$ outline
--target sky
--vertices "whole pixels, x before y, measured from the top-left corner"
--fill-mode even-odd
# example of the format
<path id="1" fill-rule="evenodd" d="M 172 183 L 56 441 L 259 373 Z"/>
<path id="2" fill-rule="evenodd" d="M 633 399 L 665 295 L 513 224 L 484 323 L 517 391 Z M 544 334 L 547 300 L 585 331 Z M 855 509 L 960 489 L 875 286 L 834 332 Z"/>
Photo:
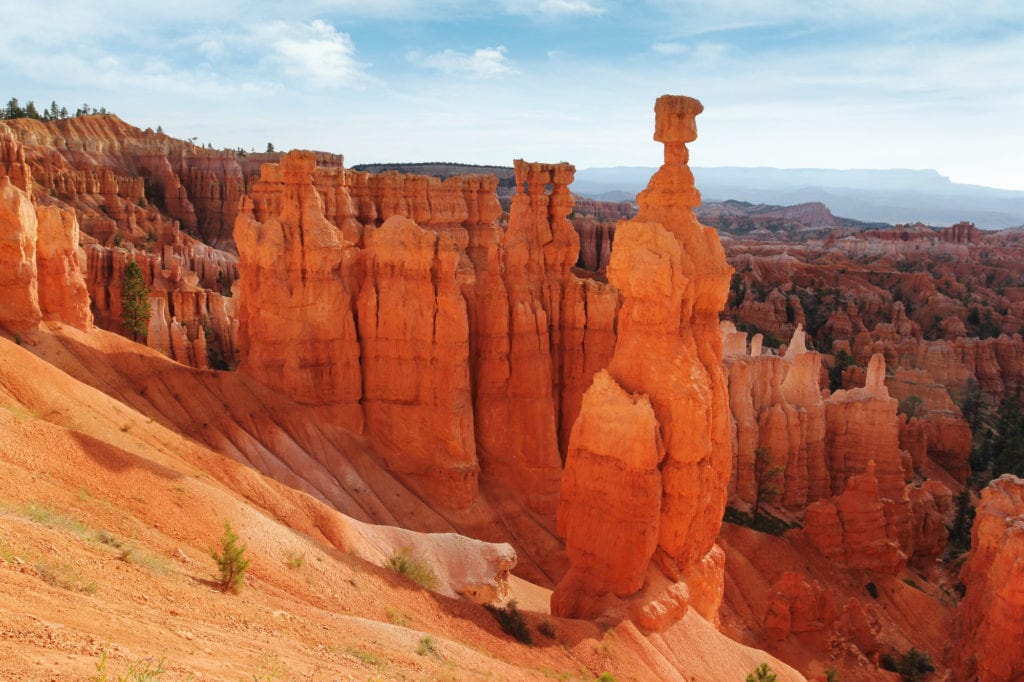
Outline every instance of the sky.
<path id="1" fill-rule="evenodd" d="M 660 146 L 652 141 L 654 99 L 665 93 L 696 96 L 704 105 L 690 159 L 695 166 L 934 169 L 955 181 L 1024 191 L 1024 4 L 1017 0 L 633 0 L 314 0 L 310 2 L 203 0 L 152 3 L 117 0 L 0 0 L 0 69 L 5 99 L 103 107 L 140 128 L 161 126 L 170 135 L 234 149 L 309 148 L 345 154 L 346 163 L 438 161 L 509 165 L 512 159 L 575 163 L 578 168 L 659 165 Z"/>

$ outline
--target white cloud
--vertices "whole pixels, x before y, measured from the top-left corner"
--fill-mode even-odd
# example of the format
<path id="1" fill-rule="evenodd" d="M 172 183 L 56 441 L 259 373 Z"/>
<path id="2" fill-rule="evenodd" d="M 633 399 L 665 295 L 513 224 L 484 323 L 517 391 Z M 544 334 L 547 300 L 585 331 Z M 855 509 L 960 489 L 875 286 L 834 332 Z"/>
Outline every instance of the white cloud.
<path id="1" fill-rule="evenodd" d="M 591 0 L 504 0 L 503 4 L 506 12 L 513 14 L 555 16 L 595 16 L 605 13 L 606 9 L 602 5 Z"/>
<path id="2" fill-rule="evenodd" d="M 290 25 L 278 22 L 275 27 L 282 29 L 272 43 L 274 58 L 283 68 L 287 75 L 305 80 L 318 87 L 336 87 L 354 84 L 363 79 L 365 66 L 355 59 L 356 49 L 351 37 L 345 33 L 337 31 L 334 26 L 320 20 L 315 20 L 308 24 Z"/>
<path id="3" fill-rule="evenodd" d="M 679 43 L 669 42 L 668 43 L 661 42 L 655 43 L 650 47 L 653 51 L 666 56 L 673 56 L 688 53 L 690 49 L 685 45 Z"/>
<path id="4" fill-rule="evenodd" d="M 450 75 L 464 75 L 476 78 L 493 78 L 516 73 L 511 61 L 506 57 L 507 49 L 502 45 L 495 47 L 481 48 L 469 53 L 447 49 L 436 53 L 425 55 L 416 51 L 408 53 L 407 57 L 409 61 L 421 66 L 434 69 Z"/>

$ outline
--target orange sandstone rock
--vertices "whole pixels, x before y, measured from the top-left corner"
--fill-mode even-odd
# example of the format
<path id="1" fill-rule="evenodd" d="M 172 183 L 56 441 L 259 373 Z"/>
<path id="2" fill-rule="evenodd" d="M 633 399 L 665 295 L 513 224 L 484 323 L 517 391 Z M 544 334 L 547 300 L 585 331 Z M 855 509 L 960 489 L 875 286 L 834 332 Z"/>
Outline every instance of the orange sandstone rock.
<path id="1" fill-rule="evenodd" d="M 836 617 L 836 609 L 831 591 L 823 588 L 817 581 L 809 581 L 800 573 L 789 571 L 782 575 L 772 588 L 773 592 L 765 615 L 764 632 L 769 639 L 782 640 L 792 634 L 831 629 Z"/>
<path id="2" fill-rule="evenodd" d="M 1024 549 L 1024 480 L 1007 474 L 991 482 L 983 492 L 972 529 L 971 551 L 961 573 L 961 579 L 966 587 L 966 594 L 959 607 L 957 628 L 951 653 L 955 678 L 991 682 L 1021 679 L 1024 675 Z"/>
<path id="3" fill-rule="evenodd" d="M 361 431 L 362 411 L 359 405 L 362 394 L 360 351 L 355 325 L 354 302 L 356 280 L 353 273 L 356 250 L 323 215 L 321 200 L 313 185 L 314 154 L 299 151 L 289 153 L 279 165 L 264 165 L 261 179 L 253 188 L 253 201 L 245 200 L 235 225 L 234 237 L 239 249 L 241 278 L 239 344 L 242 357 L 242 369 L 267 385 L 283 391 L 298 402 L 347 406 L 348 426 Z M 262 207 L 263 220 L 256 219 L 254 205 Z"/>
<path id="4" fill-rule="evenodd" d="M 905 565 L 907 557 L 901 550 L 897 528 L 890 520 L 882 499 L 873 461 L 869 461 L 866 472 L 848 478 L 843 494 L 828 500 L 819 500 L 808 507 L 803 532 L 814 545 L 827 556 L 839 559 L 849 568 L 881 571 L 894 574 Z"/>
<path id="5" fill-rule="evenodd" d="M 392 469 L 407 476 L 431 480 L 438 498 L 457 508 L 468 506 L 476 497 L 477 467 L 469 370 L 469 336 L 466 304 L 455 281 L 459 252 L 451 235 L 425 230 L 401 215 L 393 215 L 379 228 L 366 230 L 363 254 L 365 275 L 357 300 L 363 375 L 363 404 L 367 429 L 402 457 L 390 463 Z"/>
<path id="6" fill-rule="evenodd" d="M 600 371 L 584 395 L 582 407 L 571 436 L 558 517 L 559 532 L 565 537 L 571 568 L 552 598 L 552 609 L 598 615 L 585 605 L 589 596 L 611 592 L 621 597 L 632 595 L 643 586 L 649 562 L 657 545 L 663 482 L 657 468 L 665 456 L 659 426 L 647 397 L 627 394 L 606 371 Z"/>
<path id="7" fill-rule="evenodd" d="M 0 181 L 0 225 L 4 226 L 0 234 L 0 323 L 12 332 L 31 340 L 35 335 L 42 316 L 39 301 L 36 253 L 38 237 L 38 222 L 32 201 L 27 193 L 12 184 L 10 177 L 2 177 Z"/>
<path id="8" fill-rule="evenodd" d="M 74 211 L 61 209 L 54 206 L 37 206 L 38 231 L 37 257 L 40 306 L 43 316 L 49 319 L 57 319 L 86 331 L 91 328 L 93 321 L 89 297 L 79 260 L 79 226 Z"/>
<path id="9" fill-rule="evenodd" d="M 726 300 L 730 271 L 715 231 L 699 224 L 691 209 L 700 202 L 687 161 L 686 142 L 696 138 L 694 118 L 703 108 L 691 98 L 664 96 L 656 102 L 656 139 L 665 143 L 665 163 L 638 198 L 640 213 L 633 220 L 618 223 L 607 279 L 621 292 L 623 304 L 618 317 L 618 336 L 610 364 L 591 402 L 589 390 L 569 441 L 569 453 L 576 453 L 594 441 L 595 415 L 602 411 L 597 395 L 648 395 L 666 453 L 660 468 L 661 494 L 657 544 L 657 567 L 672 581 L 684 580 L 688 572 L 699 570 L 704 588 L 690 592 L 682 582 L 644 598 L 653 610 L 647 621 L 660 627 L 683 615 L 688 600 L 694 600 L 699 612 L 713 615 L 721 598 L 722 572 L 710 558 L 724 509 L 730 461 L 726 383 L 721 363 L 722 349 L 717 317 Z M 566 463 L 565 482 L 572 481 L 572 490 L 564 488 L 559 517 L 573 567 L 552 595 L 553 612 L 564 615 L 590 612 L 593 600 L 634 583 L 607 576 L 582 588 L 578 579 L 590 544 L 585 539 L 591 521 L 577 509 L 593 503 L 589 492 L 596 489 L 598 458 L 577 456 Z M 648 447 L 624 456 L 631 462 L 650 462 L 657 453 Z M 612 381 L 620 387 L 620 393 L 608 389 Z M 617 550 L 607 547 L 605 561 Z"/>

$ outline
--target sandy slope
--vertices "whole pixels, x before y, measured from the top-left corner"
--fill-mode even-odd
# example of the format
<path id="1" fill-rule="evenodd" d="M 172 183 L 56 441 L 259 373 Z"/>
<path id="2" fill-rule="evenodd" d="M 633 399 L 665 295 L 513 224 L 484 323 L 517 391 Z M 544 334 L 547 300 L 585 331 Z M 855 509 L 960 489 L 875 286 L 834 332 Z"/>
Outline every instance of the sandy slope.
<path id="1" fill-rule="evenodd" d="M 526 611 L 536 644 L 528 648 L 505 635 L 482 607 L 427 591 L 340 548 L 366 553 L 372 531 L 352 522 L 316 499 L 327 500 L 367 521 L 399 522 L 428 530 L 484 528 L 492 536 L 516 529 L 530 541 L 528 552 L 541 556 L 546 546 L 537 524 L 506 501 L 476 512 L 504 519 L 487 527 L 477 519 L 444 519 L 433 513 L 386 472 L 358 437 L 331 431 L 325 415 L 302 414 L 237 375 L 190 370 L 115 335 L 97 331 L 87 335 L 54 324 L 31 352 L 0 338 L 0 679 L 89 679 L 107 649 L 107 673 L 119 673 L 148 657 L 163 658 L 168 678 L 231 679 L 537 679 L 562 676 L 588 679 L 607 669 L 621 679 L 740 679 L 762 660 L 772 661 L 782 680 L 803 678 L 762 652 L 731 642 L 694 614 L 656 636 L 642 633 L 629 623 L 602 626 Z M 215 566 L 206 552 L 216 543 L 226 518 L 248 545 L 252 562 L 246 589 L 237 597 L 214 589 Z M 548 590 L 515 580 L 524 608 L 543 610 Z M 316 466 L 317 457 L 345 457 L 350 477 L 342 481 Z M 217 451 L 278 475 L 301 492 L 267 478 Z M 552 640 L 535 631 L 541 620 L 551 622 L 557 636 Z"/>

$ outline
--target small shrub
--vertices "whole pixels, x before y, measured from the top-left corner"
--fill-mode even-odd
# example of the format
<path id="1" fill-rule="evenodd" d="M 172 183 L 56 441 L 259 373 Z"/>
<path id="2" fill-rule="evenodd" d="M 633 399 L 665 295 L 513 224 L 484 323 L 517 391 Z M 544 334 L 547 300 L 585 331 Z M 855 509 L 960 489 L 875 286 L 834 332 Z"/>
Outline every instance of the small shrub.
<path id="1" fill-rule="evenodd" d="M 617 678 L 610 672 L 604 671 L 596 678 L 597 682 L 617 682 Z"/>
<path id="2" fill-rule="evenodd" d="M 290 569 L 298 569 L 303 567 L 305 563 L 305 558 L 304 554 L 291 550 L 287 551 L 285 556 L 287 565 Z"/>
<path id="3" fill-rule="evenodd" d="M 130 663 L 124 674 L 115 674 L 108 677 L 107 664 L 108 651 L 105 646 L 100 658 L 96 665 L 97 675 L 94 681 L 99 682 L 146 682 L 159 679 L 165 672 L 164 668 L 165 658 L 155 659 L 151 657 L 143 658 Z"/>
<path id="4" fill-rule="evenodd" d="M 872 582 L 868 582 L 865 586 L 866 590 L 873 598 L 878 599 L 878 593 L 877 586 Z"/>
<path id="5" fill-rule="evenodd" d="M 374 667 L 383 667 L 387 662 L 386 660 L 368 651 L 361 650 L 354 647 L 348 647 L 345 653 L 355 658 L 364 665 Z"/>
<path id="6" fill-rule="evenodd" d="M 485 605 L 485 607 L 496 619 L 504 632 L 512 636 L 520 642 L 528 645 L 532 645 L 532 637 L 528 627 L 522 615 L 518 610 L 516 602 L 512 599 L 506 607 L 498 607 L 491 605 Z"/>
<path id="7" fill-rule="evenodd" d="M 437 589 L 438 579 L 431 566 L 423 560 L 411 555 L 408 549 L 404 549 L 399 552 L 390 556 L 385 566 L 411 580 L 425 589 L 432 590 Z"/>
<path id="8" fill-rule="evenodd" d="M 838 671 L 832 668 L 828 668 L 830 669 L 826 669 L 826 682 L 840 682 Z"/>
<path id="9" fill-rule="evenodd" d="M 56 564 L 45 560 L 41 560 L 33 566 L 39 578 L 50 586 L 69 591 L 92 595 L 98 591 L 98 586 L 95 581 L 83 579 L 77 568 L 70 562 Z"/>
<path id="10" fill-rule="evenodd" d="M 430 636 L 424 636 L 419 642 L 417 649 L 417 654 L 422 656 L 431 655 L 437 655 L 437 650 L 434 641 Z"/>
<path id="11" fill-rule="evenodd" d="M 400 627 L 409 627 L 409 618 L 404 614 L 400 614 L 393 609 L 389 608 L 386 611 L 386 616 L 389 622 Z"/>
<path id="12" fill-rule="evenodd" d="M 231 528 L 229 520 L 224 522 L 224 532 L 221 538 L 221 554 L 211 550 L 211 556 L 217 564 L 220 573 L 219 586 L 223 591 L 228 591 L 237 594 L 240 590 L 244 582 L 244 576 L 251 560 L 244 558 L 247 545 L 238 545 L 238 537 Z"/>
<path id="13" fill-rule="evenodd" d="M 15 344 L 21 346 L 22 344 L 22 340 L 20 336 L 21 335 L 15 334 L 14 338 Z"/>
<path id="14" fill-rule="evenodd" d="M 901 656 L 896 666 L 896 671 L 900 674 L 902 679 L 908 682 L 918 682 L 925 679 L 929 673 L 934 672 L 935 668 L 931 662 L 930 657 L 927 653 L 919 652 L 916 648 L 912 648 Z"/>
<path id="15" fill-rule="evenodd" d="M 750 674 L 747 675 L 746 682 L 776 682 L 777 678 L 776 674 L 771 669 L 767 663 L 762 663 Z"/>
<path id="16" fill-rule="evenodd" d="M 550 621 L 543 621 L 537 626 L 537 630 L 543 635 L 549 639 L 556 639 L 557 634 L 553 625 Z"/>

